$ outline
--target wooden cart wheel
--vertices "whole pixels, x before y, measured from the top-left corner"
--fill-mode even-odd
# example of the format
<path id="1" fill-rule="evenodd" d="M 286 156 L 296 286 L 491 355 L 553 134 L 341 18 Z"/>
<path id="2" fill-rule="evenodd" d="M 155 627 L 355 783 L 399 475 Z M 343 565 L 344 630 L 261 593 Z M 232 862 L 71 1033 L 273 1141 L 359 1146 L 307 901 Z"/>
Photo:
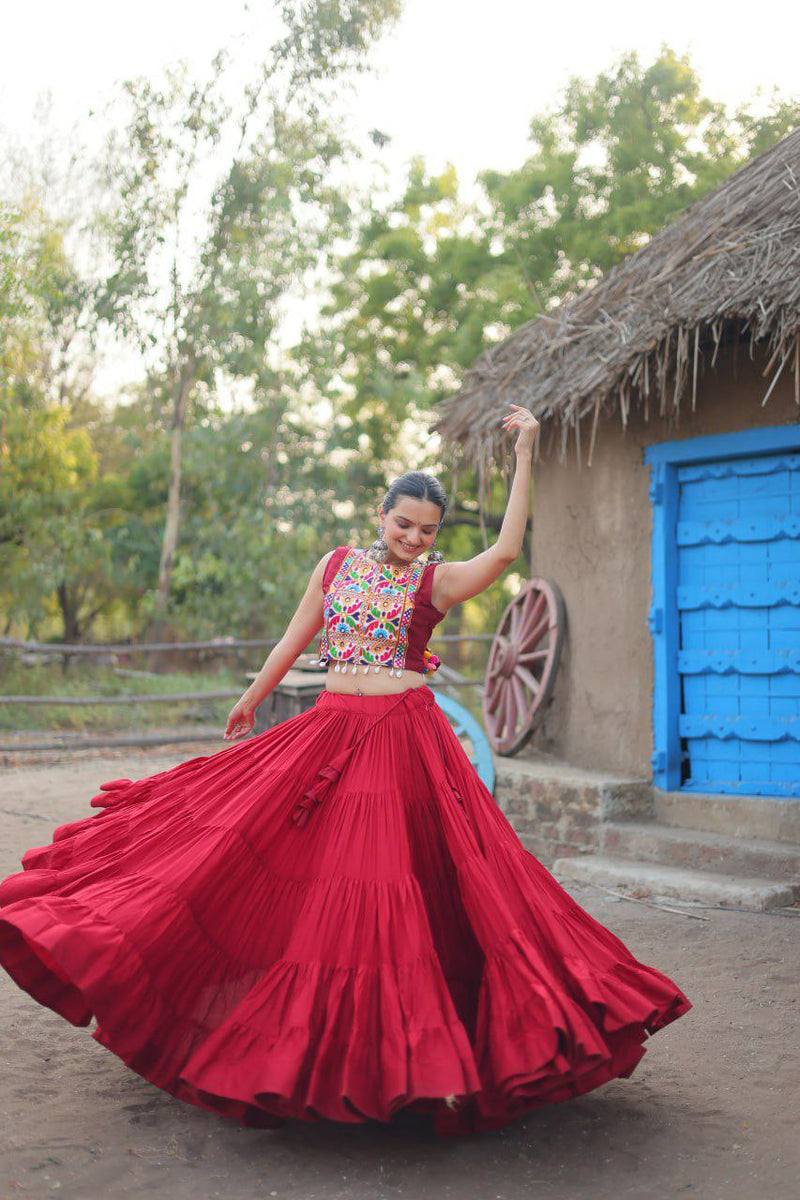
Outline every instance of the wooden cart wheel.
<path id="1" fill-rule="evenodd" d="M 514 755 L 527 743 L 542 718 L 551 693 L 560 656 L 565 620 L 565 607 L 560 590 L 553 581 L 540 577 L 528 580 L 504 611 L 492 644 L 487 665 L 482 709 L 487 736 L 494 752 L 504 755 Z"/>

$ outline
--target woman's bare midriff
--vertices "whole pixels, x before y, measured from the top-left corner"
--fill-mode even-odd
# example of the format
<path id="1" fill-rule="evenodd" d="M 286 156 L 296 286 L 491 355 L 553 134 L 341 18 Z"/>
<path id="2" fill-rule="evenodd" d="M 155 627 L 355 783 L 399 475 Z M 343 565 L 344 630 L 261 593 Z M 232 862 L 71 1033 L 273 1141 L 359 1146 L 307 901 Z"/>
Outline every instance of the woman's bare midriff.
<path id="1" fill-rule="evenodd" d="M 410 688 L 426 686 L 424 675 L 420 672 L 403 669 L 400 676 L 389 676 L 386 671 L 375 672 L 371 671 L 365 673 L 361 666 L 355 675 L 350 669 L 346 672 L 335 672 L 329 666 L 326 677 L 326 690 L 338 693 L 357 695 L 388 695 L 397 694 Z"/>

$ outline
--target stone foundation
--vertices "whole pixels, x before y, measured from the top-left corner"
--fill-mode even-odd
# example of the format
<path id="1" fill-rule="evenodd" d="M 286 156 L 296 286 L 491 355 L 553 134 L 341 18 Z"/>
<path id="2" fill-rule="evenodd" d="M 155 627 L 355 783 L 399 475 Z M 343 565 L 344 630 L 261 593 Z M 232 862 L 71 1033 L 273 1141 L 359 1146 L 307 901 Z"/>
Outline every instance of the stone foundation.
<path id="1" fill-rule="evenodd" d="M 556 857 L 597 851 L 601 844 L 603 823 L 616 820 L 649 819 L 653 814 L 653 790 L 650 781 L 620 778 L 570 767 L 566 764 L 549 761 L 518 760 L 495 756 L 495 799 L 527 849 L 548 866 Z"/>

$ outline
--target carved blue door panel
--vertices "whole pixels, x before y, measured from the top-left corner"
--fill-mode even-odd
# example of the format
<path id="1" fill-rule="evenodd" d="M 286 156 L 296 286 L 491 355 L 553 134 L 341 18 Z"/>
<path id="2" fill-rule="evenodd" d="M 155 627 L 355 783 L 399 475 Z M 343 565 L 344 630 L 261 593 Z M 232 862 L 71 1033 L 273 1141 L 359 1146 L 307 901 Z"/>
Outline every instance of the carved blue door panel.
<path id="1" fill-rule="evenodd" d="M 683 789 L 783 796 L 800 796 L 800 455 L 781 453 L 678 466 L 677 470 L 678 498 L 675 536 L 677 561 L 678 659 L 682 701 L 678 729 L 685 751 Z"/>
<path id="2" fill-rule="evenodd" d="M 651 465 L 652 537 L 652 602 L 647 618 L 652 636 L 654 673 L 652 766 L 654 785 L 666 789 L 800 798 L 800 423 L 655 443 L 644 450 L 644 460 Z"/>

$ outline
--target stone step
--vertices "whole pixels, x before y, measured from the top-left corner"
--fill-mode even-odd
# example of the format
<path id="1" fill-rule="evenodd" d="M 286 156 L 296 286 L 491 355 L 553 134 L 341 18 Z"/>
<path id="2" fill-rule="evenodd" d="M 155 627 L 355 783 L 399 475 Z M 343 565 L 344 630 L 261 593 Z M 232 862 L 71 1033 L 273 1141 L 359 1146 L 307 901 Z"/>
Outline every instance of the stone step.
<path id="1" fill-rule="evenodd" d="M 791 905 L 800 897 L 800 885 L 760 878 L 665 866 L 606 855 L 586 855 L 556 859 L 551 871 L 558 881 L 597 884 L 644 898 L 667 898 L 727 907 L 763 910 Z"/>
<path id="2" fill-rule="evenodd" d="M 789 842 L 800 845 L 800 799 L 705 793 L 663 791 L 654 787 L 651 817 L 661 824 L 714 833 L 721 833 L 730 837 Z M 641 819 L 638 814 L 630 813 L 632 819 Z"/>
<path id="3" fill-rule="evenodd" d="M 653 792 L 651 781 L 583 769 L 544 757 L 516 759 L 495 755 L 495 794 L 507 816 L 513 815 L 532 821 L 555 820 L 565 812 L 595 816 L 599 819 L 644 819 L 652 816 Z"/>
<path id="4" fill-rule="evenodd" d="M 765 840 L 743 839 L 721 833 L 714 833 L 665 825 L 653 821 L 637 822 L 619 821 L 601 825 L 599 851 L 604 854 L 672 866 L 738 875 L 754 876 L 792 882 L 800 881 L 800 844 Z"/>

